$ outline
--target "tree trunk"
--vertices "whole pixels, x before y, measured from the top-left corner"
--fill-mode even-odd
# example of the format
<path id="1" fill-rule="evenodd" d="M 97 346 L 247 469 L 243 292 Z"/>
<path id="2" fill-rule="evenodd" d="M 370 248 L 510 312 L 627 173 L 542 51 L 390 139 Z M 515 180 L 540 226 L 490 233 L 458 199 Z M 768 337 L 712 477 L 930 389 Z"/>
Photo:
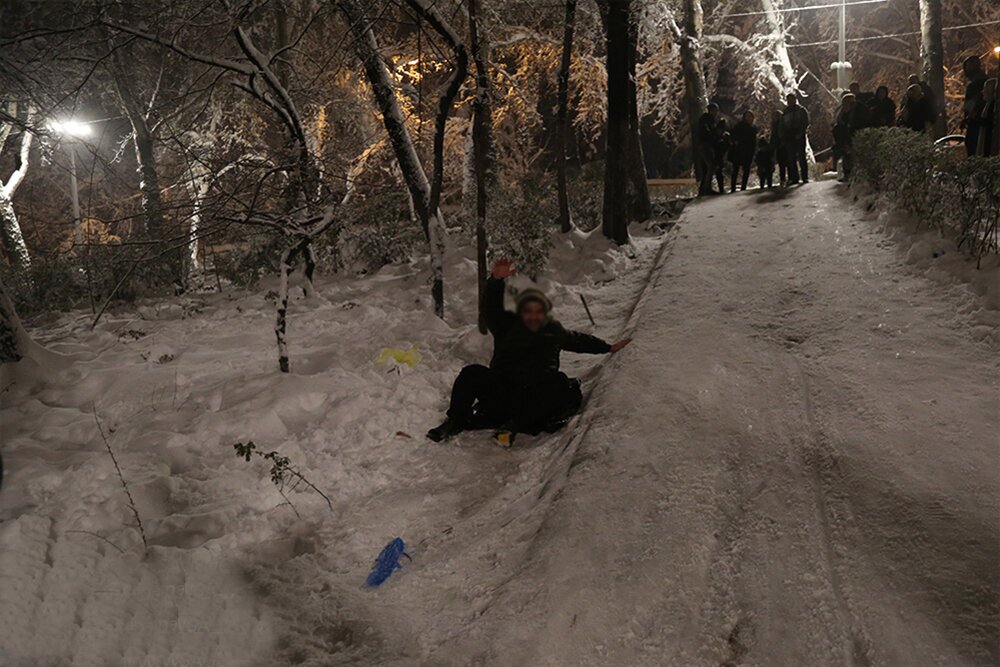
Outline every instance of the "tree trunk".
<path id="1" fill-rule="evenodd" d="M 29 167 L 30 152 L 33 136 L 28 127 L 34 116 L 33 109 L 29 109 L 26 125 L 21 134 L 18 167 L 5 182 L 0 182 L 0 239 L 2 243 L 4 255 L 12 267 L 25 275 L 30 269 L 30 256 L 12 202 L 13 195 L 23 181 Z M 4 132 L 4 140 L 11 129 L 5 125 Z"/>
<path id="2" fill-rule="evenodd" d="M 630 0 L 611 0 L 607 3 L 606 38 L 607 103 L 607 136 L 602 231 L 604 235 L 621 245 L 628 243 L 629 204 L 628 195 L 629 172 L 628 167 L 628 135 L 630 130 L 629 79 Z"/>
<path id="3" fill-rule="evenodd" d="M 636 69 L 638 53 L 638 26 L 631 16 L 629 22 L 628 66 L 629 70 L 628 84 L 629 88 L 629 126 L 627 138 L 628 144 L 628 164 L 629 170 L 628 195 L 631 219 L 637 221 L 647 221 L 652 215 L 652 208 L 646 175 L 644 156 L 641 140 L 640 118 L 638 111 Z"/>
<path id="4" fill-rule="evenodd" d="M 569 130 L 568 123 L 568 106 L 569 84 L 575 23 L 576 0 L 566 0 L 565 6 L 564 30 L 560 68 L 558 75 L 558 99 L 556 123 L 557 169 L 557 187 L 559 211 L 559 224 L 562 232 L 569 232 L 573 227 L 569 203 L 567 177 L 567 163 L 566 148 Z"/>
<path id="5" fill-rule="evenodd" d="M 785 38 L 785 28 L 783 19 L 775 0 L 761 0 L 762 6 L 770 33 L 773 37 L 773 46 L 774 60 L 777 66 L 777 77 L 783 87 L 780 91 L 781 103 L 785 103 L 788 94 L 793 93 L 799 94 L 798 80 L 791 62 Z M 807 134 L 806 139 L 806 149 L 807 159 L 811 163 L 815 161 L 813 150 Z"/>
<path id="6" fill-rule="evenodd" d="M 920 0 L 921 52 L 923 68 L 923 75 L 934 94 L 937 106 L 937 118 L 934 128 L 934 135 L 937 139 L 947 133 L 947 120 L 945 112 L 944 79 L 944 53 L 942 35 L 942 9 L 941 0 Z"/>
<path id="7" fill-rule="evenodd" d="M 111 50 L 110 67 L 121 108 L 131 127 L 134 151 L 138 166 L 141 215 L 139 222 L 133 232 L 138 238 L 168 240 L 171 236 L 164 223 L 163 206 L 155 153 L 155 140 L 149 122 L 145 105 L 131 85 L 131 76 L 122 47 L 117 47 L 109 42 Z M 183 282 L 183 253 L 180 249 L 165 256 L 166 281 Z"/>
<path id="8" fill-rule="evenodd" d="M 476 70 L 476 95 L 473 105 L 474 114 L 472 124 L 473 160 L 476 194 L 476 240 L 478 307 L 478 325 L 481 333 L 487 333 L 484 303 L 486 286 L 488 275 L 486 221 L 488 202 L 488 183 L 491 171 L 492 151 L 492 108 L 490 94 L 490 81 L 487 66 L 489 51 L 485 36 L 480 33 L 479 18 L 477 12 L 477 0 L 468 0 L 468 10 L 471 48 Z"/>
<path id="9" fill-rule="evenodd" d="M 27 355 L 29 338 L 14 308 L 13 303 L 0 277 L 0 363 L 18 362 Z"/>
<path id="10" fill-rule="evenodd" d="M 408 189 L 412 205 L 430 246 L 430 259 L 432 275 L 432 293 L 435 313 L 440 317 L 444 316 L 443 282 L 443 262 L 445 233 L 443 219 L 439 213 L 430 208 L 431 187 L 405 123 L 404 117 L 395 93 L 393 81 L 382 60 L 375 36 L 358 0 L 337 0 L 337 4 L 345 16 L 353 35 L 356 54 L 361 61 L 381 115 L 401 173 Z"/>
<path id="11" fill-rule="evenodd" d="M 708 101 L 707 88 L 702 66 L 700 47 L 703 24 L 703 14 L 700 0 L 683 0 L 682 24 L 675 28 L 675 37 L 679 43 L 679 52 L 685 87 L 684 106 L 687 113 L 690 132 L 695 175 L 696 180 L 700 183 L 703 177 L 701 160 L 698 159 L 699 152 L 703 150 L 697 135 L 698 121 L 707 110 Z"/>

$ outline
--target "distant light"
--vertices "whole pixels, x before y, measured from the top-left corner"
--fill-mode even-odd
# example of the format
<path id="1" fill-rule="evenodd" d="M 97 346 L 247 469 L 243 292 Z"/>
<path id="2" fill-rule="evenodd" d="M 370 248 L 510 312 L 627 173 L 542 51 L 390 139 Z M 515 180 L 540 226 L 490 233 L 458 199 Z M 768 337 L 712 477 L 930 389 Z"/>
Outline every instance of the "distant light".
<path id="1" fill-rule="evenodd" d="M 993 52 L 997 54 L 1000 54 L 1000 45 L 993 47 Z"/>
<path id="2" fill-rule="evenodd" d="M 76 137 L 84 137 L 89 136 L 94 132 L 89 124 L 72 119 L 61 121 L 52 121 L 47 125 L 51 130 L 58 133 Z"/>

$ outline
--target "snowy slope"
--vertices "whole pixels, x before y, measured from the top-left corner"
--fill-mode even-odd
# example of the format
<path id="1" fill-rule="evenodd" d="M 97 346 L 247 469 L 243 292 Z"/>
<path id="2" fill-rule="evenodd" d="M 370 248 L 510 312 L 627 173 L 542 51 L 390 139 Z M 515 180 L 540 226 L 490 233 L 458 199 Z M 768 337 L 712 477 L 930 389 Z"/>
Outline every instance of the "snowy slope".
<path id="1" fill-rule="evenodd" d="M 467 636 L 433 651 L 431 663 L 466 664 L 474 647 L 486 665 L 651 665 L 866 666 L 993 665 L 999 662 L 1000 468 L 996 315 L 970 285 L 925 278 L 932 255 L 919 258 L 923 241 L 902 247 L 886 242 L 880 225 L 861 216 L 831 183 L 819 183 L 783 194 L 746 193 L 691 206 L 637 323 L 636 342 L 621 356 L 544 521 L 522 521 L 531 544 L 519 572 Z"/>
<path id="2" fill-rule="evenodd" d="M 564 432 L 503 451 L 475 435 L 433 446 L 419 436 L 441 416 L 449 383 L 462 364 L 485 359 L 490 345 L 472 327 L 472 291 L 450 292 L 447 324 L 430 316 L 424 267 L 393 266 L 367 279 L 327 281 L 315 303 L 297 302 L 289 321 L 293 374 L 276 374 L 267 290 L 185 302 L 110 319 L 90 335 L 80 323 L 46 328 L 46 343 L 77 358 L 53 388 L 21 380 L 0 396 L 9 474 L 0 506 L 0 664 L 349 665 L 520 665 L 833 666 L 990 665 L 998 663 L 1000 467 L 996 265 L 976 273 L 945 243 L 853 205 L 834 183 L 818 183 L 790 191 L 725 196 L 692 206 L 667 240 L 638 238 L 631 258 L 593 237 L 572 236 L 557 247 L 548 284 L 563 322 L 590 331 L 576 293 L 586 293 L 603 337 L 633 332 L 637 342 L 613 358 L 565 357 L 590 394 L 584 410 Z M 334 502 L 332 513 L 319 496 L 301 488 L 289 494 L 300 516 L 282 502 L 263 465 L 236 458 L 231 443 L 248 438 L 290 457 Z M 145 560 L 91 412 L 92 401 L 110 434 L 154 546 Z M 406 539 L 414 559 L 377 591 L 361 587 L 375 553 L 397 534 Z M 382 347 L 413 344 L 423 356 L 416 368 L 395 370 L 372 363 Z M 447 273 L 452 284 L 472 285 L 473 262 L 457 257 Z M 123 555 L 99 539 L 73 530 L 98 532 L 126 550 Z"/>
<path id="3" fill-rule="evenodd" d="M 405 656 L 423 653 L 421 637 L 408 632 L 399 599 L 442 604 L 441 593 L 425 570 L 443 558 L 450 528 L 470 515 L 494 517 L 505 496 L 537 479 L 549 458 L 549 448 L 529 437 L 514 452 L 502 451 L 483 435 L 447 445 L 432 445 L 421 436 L 442 417 L 451 380 L 463 364 L 488 360 L 490 346 L 474 327 L 474 262 L 457 251 L 448 270 L 448 323 L 430 314 L 426 266 L 392 266 L 368 278 L 323 280 L 318 298 L 292 304 L 289 325 L 293 374 L 277 373 L 268 288 L 153 304 L 105 318 L 92 333 L 85 313 L 46 325 L 34 333 L 63 358 L 40 369 L 27 362 L 2 369 L 0 409 L 7 474 L 0 502 L 0 665 L 240 665 L 364 663 L 380 655 Z M 566 324 L 609 337 L 616 336 L 661 241 L 642 236 L 628 251 L 613 250 L 599 235 L 571 234 L 558 239 L 544 284 Z M 333 501 L 333 509 L 303 486 L 287 494 L 296 507 L 289 507 L 269 479 L 266 465 L 237 458 L 232 444 L 248 440 L 289 457 Z M 397 534 L 408 541 L 415 563 L 379 592 L 360 588 L 376 553 Z M 94 418 L 95 409 L 128 481 L 152 548 L 144 560 L 138 532 Z M 408 349 L 414 344 L 422 359 L 414 369 L 374 363 L 384 346 Z M 570 371 L 586 375 L 602 358 L 567 359 Z M 578 299 L 584 293 L 600 326 L 593 330 Z M 469 585 L 465 576 L 453 584 L 458 590 Z"/>

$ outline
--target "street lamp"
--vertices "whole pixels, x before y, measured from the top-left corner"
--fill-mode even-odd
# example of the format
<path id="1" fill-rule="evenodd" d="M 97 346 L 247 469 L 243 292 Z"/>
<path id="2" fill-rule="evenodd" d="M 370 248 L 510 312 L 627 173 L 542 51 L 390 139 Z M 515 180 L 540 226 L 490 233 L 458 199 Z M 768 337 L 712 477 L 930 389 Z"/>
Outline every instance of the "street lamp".
<path id="1" fill-rule="evenodd" d="M 853 78 L 852 64 L 846 60 L 846 0 L 841 0 L 839 8 L 838 56 L 838 61 L 832 64 L 831 67 L 835 77 L 835 88 L 834 92 L 838 101 L 845 91 L 847 91 Z"/>
<path id="2" fill-rule="evenodd" d="M 52 121 L 48 124 L 48 128 L 71 139 L 66 143 L 71 162 L 70 175 L 71 197 L 74 223 L 75 243 L 79 245 L 83 242 L 81 214 L 80 210 L 76 166 L 76 153 L 75 148 L 77 140 L 91 135 L 93 131 L 89 124 L 73 119 L 59 121 Z"/>

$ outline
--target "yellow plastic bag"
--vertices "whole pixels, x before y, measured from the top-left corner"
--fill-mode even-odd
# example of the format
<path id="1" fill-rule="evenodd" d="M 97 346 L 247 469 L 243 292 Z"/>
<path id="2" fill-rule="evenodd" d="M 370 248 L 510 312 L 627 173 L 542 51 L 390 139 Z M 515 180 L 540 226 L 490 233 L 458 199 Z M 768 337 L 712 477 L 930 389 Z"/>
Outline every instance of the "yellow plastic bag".
<path id="1" fill-rule="evenodd" d="M 405 365 L 411 368 L 415 367 L 420 361 L 421 357 L 416 344 L 412 344 L 408 349 L 387 347 L 383 348 L 375 361 L 378 364 L 385 364 L 392 361 L 400 365 Z"/>

